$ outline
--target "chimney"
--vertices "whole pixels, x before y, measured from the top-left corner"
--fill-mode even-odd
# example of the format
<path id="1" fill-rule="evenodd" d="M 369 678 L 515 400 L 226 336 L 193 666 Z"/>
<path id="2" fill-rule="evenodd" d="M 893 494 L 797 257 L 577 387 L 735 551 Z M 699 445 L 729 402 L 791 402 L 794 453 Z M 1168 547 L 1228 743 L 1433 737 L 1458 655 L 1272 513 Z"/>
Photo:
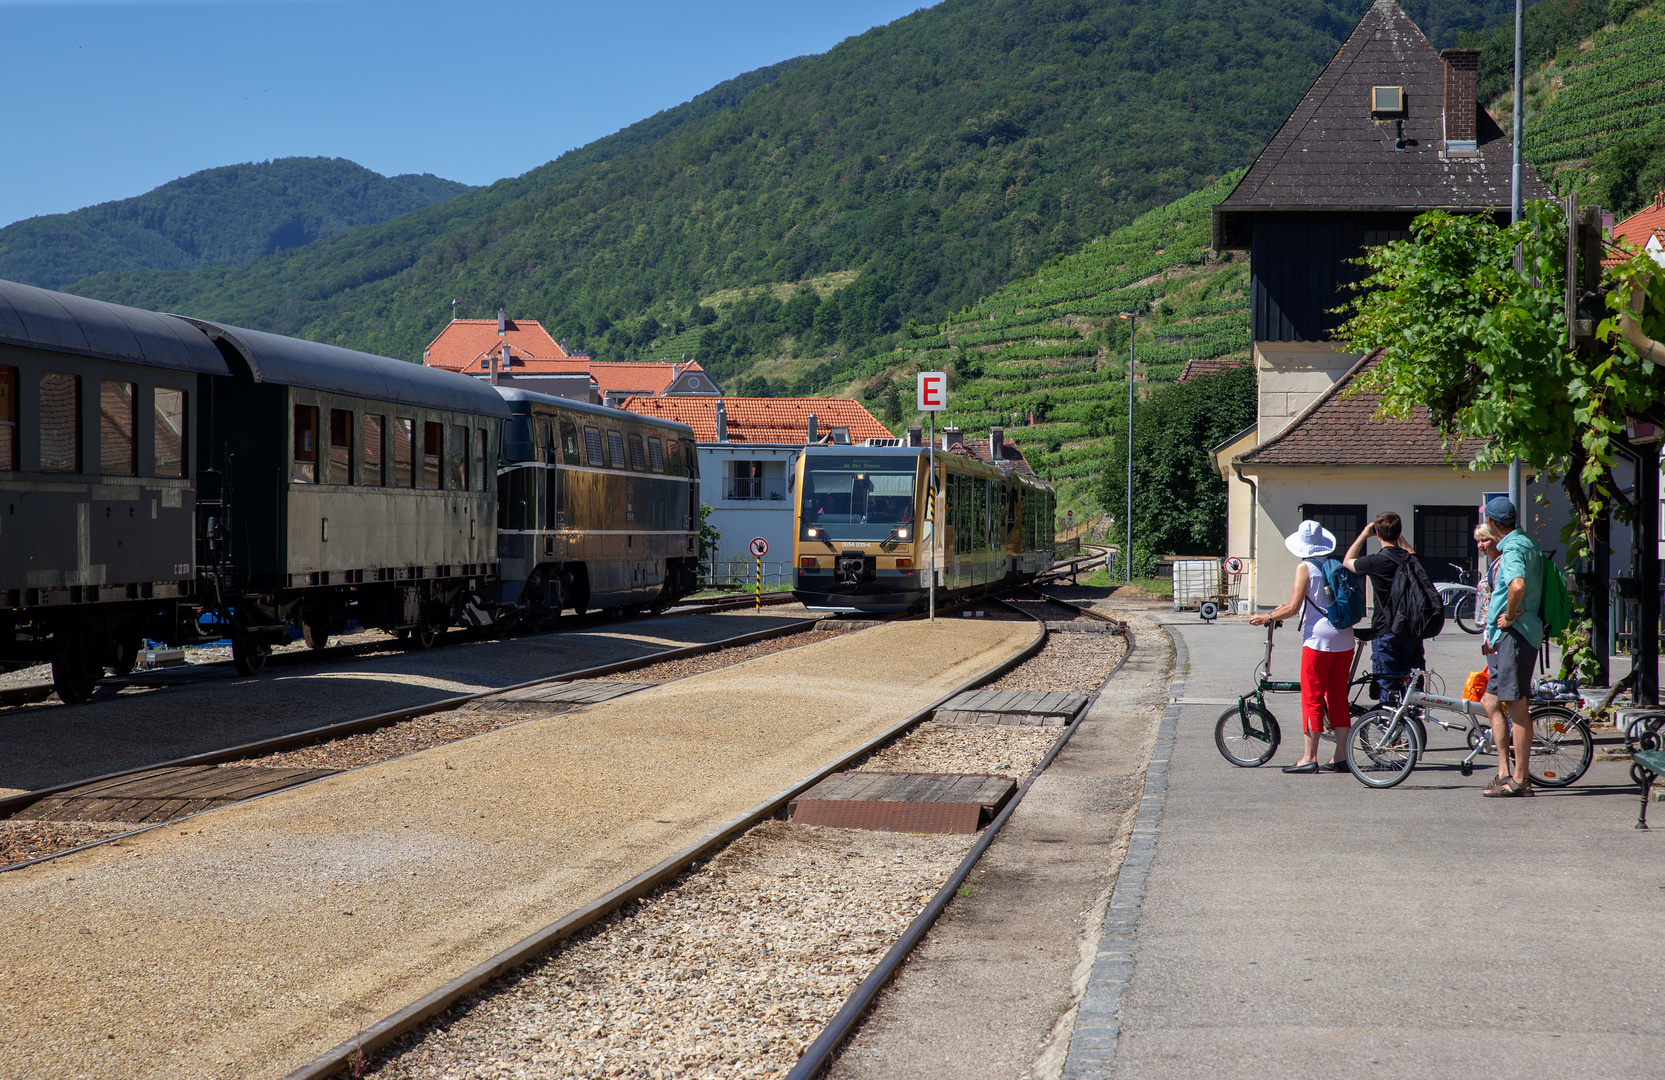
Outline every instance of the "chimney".
<path id="1" fill-rule="evenodd" d="M 1665 210 L 1665 190 L 1659 190 L 1653 199 L 1652 208 L 1655 211 Z"/>
<path id="2" fill-rule="evenodd" d="M 501 348 L 501 361 L 500 366 L 503 371 L 507 373 L 512 363 L 510 345 L 504 344 Z"/>
<path id="3" fill-rule="evenodd" d="M 818 442 L 818 421 L 816 415 L 812 413 L 807 417 L 806 440 L 806 444 L 813 445 Z"/>
<path id="4" fill-rule="evenodd" d="M 431 350 L 425 348 L 423 355 L 423 362 L 424 366 L 429 366 L 430 362 L 430 354 Z"/>
<path id="5" fill-rule="evenodd" d="M 722 444 L 728 442 L 726 408 L 723 400 L 719 399 L 716 404 L 715 411 L 715 422 L 717 441 Z"/>
<path id="6" fill-rule="evenodd" d="M 944 429 L 943 440 L 943 449 L 946 451 L 950 449 L 955 445 L 963 444 L 963 431 L 959 427 L 953 426 L 949 426 Z"/>
<path id="7" fill-rule="evenodd" d="M 912 448 L 917 448 L 922 445 L 923 429 L 918 425 L 907 427 L 905 445 Z"/>
<path id="8" fill-rule="evenodd" d="M 496 352 L 489 355 L 489 382 L 493 385 L 499 385 L 499 381 L 498 358 Z"/>
<path id="9" fill-rule="evenodd" d="M 1444 62 L 1444 94 L 1443 109 L 1445 158 L 1477 158 L 1479 154 L 1477 141 L 1478 115 L 1477 87 L 1479 50 L 1467 49 L 1446 49 L 1439 54 Z"/>
<path id="10" fill-rule="evenodd" d="M 500 308 L 498 314 L 497 333 L 500 337 L 506 334 L 506 309 Z"/>
<path id="11" fill-rule="evenodd" d="M 990 427 L 989 432 L 989 450 L 991 462 L 997 465 L 1004 465 L 1004 431 L 1002 427 Z"/>

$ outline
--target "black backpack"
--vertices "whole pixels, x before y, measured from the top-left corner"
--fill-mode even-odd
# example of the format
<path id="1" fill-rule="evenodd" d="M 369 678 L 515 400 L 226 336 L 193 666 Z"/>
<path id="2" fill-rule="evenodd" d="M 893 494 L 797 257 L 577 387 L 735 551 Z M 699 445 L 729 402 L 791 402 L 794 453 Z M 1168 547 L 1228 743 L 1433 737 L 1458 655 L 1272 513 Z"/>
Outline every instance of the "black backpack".
<path id="1" fill-rule="evenodd" d="M 1412 553 L 1393 578 L 1388 601 L 1389 619 L 1388 630 L 1395 635 L 1413 635 L 1419 639 L 1433 638 L 1442 631 L 1445 619 L 1444 607 L 1439 594 L 1433 585 L 1420 558 Z"/>

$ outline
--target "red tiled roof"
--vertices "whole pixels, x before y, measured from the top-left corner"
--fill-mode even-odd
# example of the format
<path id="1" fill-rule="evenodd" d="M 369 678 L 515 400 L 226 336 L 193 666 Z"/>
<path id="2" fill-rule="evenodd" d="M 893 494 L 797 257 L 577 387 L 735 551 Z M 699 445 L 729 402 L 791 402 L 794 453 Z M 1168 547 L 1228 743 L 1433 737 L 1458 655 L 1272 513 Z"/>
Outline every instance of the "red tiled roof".
<path id="1" fill-rule="evenodd" d="M 1003 440 L 1001 460 L 1009 470 L 1034 475 L 1034 471 L 1020 450 L 1010 439 L 1009 436 Z M 963 446 L 975 460 L 985 463 L 994 463 L 990 451 L 990 440 L 986 438 L 964 437 L 954 446 Z"/>
<path id="2" fill-rule="evenodd" d="M 1239 456 L 1243 464 L 1322 466 L 1407 466 L 1450 465 L 1441 437 L 1426 406 L 1417 406 L 1407 420 L 1384 420 L 1375 416 L 1381 396 L 1370 393 L 1344 394 L 1356 377 L 1379 360 L 1380 350 L 1363 356 L 1349 371 L 1277 435 Z M 1466 440 L 1457 447 L 1452 459 L 1469 462 L 1483 445 L 1483 440 Z"/>
<path id="3" fill-rule="evenodd" d="M 690 424 L 699 442 L 717 442 L 715 412 L 719 400 L 725 405 L 727 434 L 729 442 L 802 445 L 807 441 L 808 416 L 816 415 L 819 434 L 824 438 L 833 427 L 849 427 L 851 442 L 859 445 L 867 439 L 894 436 L 855 399 L 702 397 L 680 396 L 659 397 L 633 396 L 624 402 L 622 408 L 641 414 Z"/>
<path id="4" fill-rule="evenodd" d="M 589 363 L 589 371 L 596 380 L 602 394 L 632 394 L 659 395 L 665 392 L 678 374 L 688 371 L 704 371 L 696 361 L 689 361 L 679 364 L 655 362 L 593 362 Z"/>
<path id="5" fill-rule="evenodd" d="M 496 319 L 459 319 L 448 323 L 424 351 L 424 363 L 428 366 L 471 373 L 489 370 L 489 357 L 499 352 L 505 343 L 511 349 L 511 367 L 515 373 L 573 372 L 586 370 L 588 361 L 581 358 L 571 358 L 536 320 L 509 319 L 505 335 L 498 336 Z"/>
<path id="6" fill-rule="evenodd" d="M 1200 376 L 1217 373 L 1227 368 L 1244 365 L 1250 362 L 1245 358 L 1213 358 L 1188 360 L 1176 381 L 1185 382 Z"/>
<path id="7" fill-rule="evenodd" d="M 1660 239 L 1661 245 L 1665 247 L 1665 191 L 1660 191 L 1655 196 L 1651 204 L 1629 217 L 1613 226 L 1611 239 L 1615 241 L 1622 240 L 1635 249 L 1645 249 L 1650 239 L 1656 236 Z M 1611 248 L 1602 265 L 1609 267 L 1617 265 L 1627 259 Z"/>

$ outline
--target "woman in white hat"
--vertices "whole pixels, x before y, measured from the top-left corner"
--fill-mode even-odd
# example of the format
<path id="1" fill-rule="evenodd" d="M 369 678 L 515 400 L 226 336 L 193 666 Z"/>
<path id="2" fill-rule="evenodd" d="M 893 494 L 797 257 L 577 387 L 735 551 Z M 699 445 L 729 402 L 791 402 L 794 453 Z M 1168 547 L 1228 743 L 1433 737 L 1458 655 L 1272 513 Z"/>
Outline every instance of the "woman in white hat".
<path id="1" fill-rule="evenodd" d="M 1267 614 L 1251 616 L 1250 623 L 1257 626 L 1301 615 L 1303 642 L 1300 676 L 1304 740 L 1303 755 L 1297 763 L 1282 769 L 1286 773 L 1346 772 L 1345 749 L 1351 718 L 1347 692 L 1355 645 L 1352 629 L 1336 629 L 1325 615 L 1328 607 L 1322 563 L 1333 560 L 1336 537 L 1315 521 L 1306 520 L 1285 541 L 1287 548 L 1303 561 L 1298 565 L 1289 602 Z M 1326 711 L 1335 740 L 1335 758 L 1321 766 L 1317 759 Z"/>

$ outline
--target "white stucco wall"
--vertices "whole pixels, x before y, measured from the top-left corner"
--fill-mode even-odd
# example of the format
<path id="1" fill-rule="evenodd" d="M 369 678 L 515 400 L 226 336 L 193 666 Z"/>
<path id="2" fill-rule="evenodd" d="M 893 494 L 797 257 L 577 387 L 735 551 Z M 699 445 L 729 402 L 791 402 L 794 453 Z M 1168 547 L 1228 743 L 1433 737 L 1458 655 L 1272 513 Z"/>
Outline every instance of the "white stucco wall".
<path id="1" fill-rule="evenodd" d="M 752 560 L 746 546 L 753 537 L 761 536 L 769 542 L 769 553 L 765 558 L 765 573 L 780 576 L 790 565 L 793 538 L 795 465 L 803 446 L 735 443 L 698 443 L 702 502 L 714 508 L 708 522 L 721 534 L 717 547 L 719 561 Z M 726 489 L 724 461 L 769 461 L 781 465 L 783 478 L 778 488 L 780 499 L 767 497 L 778 489 L 773 484 L 763 485 L 764 499 L 731 499 Z"/>
<path id="2" fill-rule="evenodd" d="M 1253 347 L 1258 389 L 1258 425 L 1260 441 L 1265 441 L 1279 433 L 1348 371 L 1362 354 L 1339 352 L 1336 345 L 1320 343 L 1255 341 Z"/>

